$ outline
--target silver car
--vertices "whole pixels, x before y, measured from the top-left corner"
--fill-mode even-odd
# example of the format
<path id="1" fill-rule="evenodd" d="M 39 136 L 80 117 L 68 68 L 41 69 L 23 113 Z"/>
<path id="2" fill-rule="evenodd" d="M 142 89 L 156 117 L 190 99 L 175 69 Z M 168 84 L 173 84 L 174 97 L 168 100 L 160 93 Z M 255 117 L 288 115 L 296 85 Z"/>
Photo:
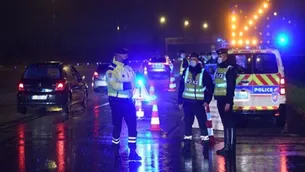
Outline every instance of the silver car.
<path id="1" fill-rule="evenodd" d="M 103 63 L 98 65 L 96 70 L 93 75 L 92 80 L 92 87 L 95 93 L 96 92 L 106 92 L 107 90 L 106 75 L 105 77 L 106 73 L 107 69 L 108 71 L 108 66 L 111 64 L 107 63 Z"/>

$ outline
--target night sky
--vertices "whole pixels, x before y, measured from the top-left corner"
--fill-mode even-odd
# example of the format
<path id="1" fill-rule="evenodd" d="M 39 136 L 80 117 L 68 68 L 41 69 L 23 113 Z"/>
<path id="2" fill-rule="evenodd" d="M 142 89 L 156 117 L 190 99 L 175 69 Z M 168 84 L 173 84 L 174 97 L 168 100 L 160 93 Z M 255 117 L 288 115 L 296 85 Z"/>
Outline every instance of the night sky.
<path id="1" fill-rule="evenodd" d="M 64 0 L 56 0 L 52 6 L 52 0 L 11 0 L 2 4 L 2 14 L 1 37 L 2 43 L 0 56 L 2 64 L 7 59 L 17 59 L 21 58 L 26 61 L 26 58 L 43 57 L 50 56 L 55 48 L 57 56 L 99 56 L 111 52 L 116 45 L 127 45 L 131 47 L 140 47 L 145 51 L 152 51 L 160 47 L 159 42 L 163 37 L 179 37 L 185 34 L 189 36 L 205 36 L 210 35 L 223 36 L 226 26 L 223 22 L 232 5 L 239 2 L 250 6 L 257 0 L 236 0 L 232 1 L 222 0 L 156 0 L 152 1 L 148 0 Z M 295 4 L 286 0 L 276 0 L 274 9 L 298 21 L 303 28 L 302 18 L 304 14 L 304 7 L 304 2 L 295 0 Z M 166 27 L 160 27 L 158 19 L 160 15 L 165 15 L 168 20 Z M 191 25 L 188 31 L 185 31 L 182 24 L 184 19 L 188 19 Z M 201 26 L 204 21 L 209 21 L 209 31 L 203 32 Z M 53 7 L 55 10 L 55 25 L 53 25 L 52 12 Z M 116 29 L 118 24 L 120 27 L 119 35 Z M 55 41 L 56 47 L 53 46 Z"/>

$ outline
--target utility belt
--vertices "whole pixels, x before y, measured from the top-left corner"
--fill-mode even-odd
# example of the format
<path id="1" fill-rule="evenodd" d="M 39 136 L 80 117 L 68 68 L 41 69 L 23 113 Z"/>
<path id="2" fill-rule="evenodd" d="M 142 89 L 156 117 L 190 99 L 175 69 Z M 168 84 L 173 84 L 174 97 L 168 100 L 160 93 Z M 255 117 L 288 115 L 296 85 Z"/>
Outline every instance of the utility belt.
<path id="1" fill-rule="evenodd" d="M 118 91 L 116 92 L 108 92 L 108 96 L 110 97 L 114 97 L 124 99 L 131 99 L 132 97 L 132 92 L 131 92 L 128 94 L 120 94 L 120 92 Z"/>

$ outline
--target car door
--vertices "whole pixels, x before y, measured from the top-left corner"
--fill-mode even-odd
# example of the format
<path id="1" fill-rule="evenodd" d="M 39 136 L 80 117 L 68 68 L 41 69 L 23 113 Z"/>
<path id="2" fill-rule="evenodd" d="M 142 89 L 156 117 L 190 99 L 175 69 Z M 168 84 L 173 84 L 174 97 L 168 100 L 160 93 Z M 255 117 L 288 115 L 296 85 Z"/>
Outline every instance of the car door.
<path id="1" fill-rule="evenodd" d="M 76 80 L 75 91 L 77 95 L 77 101 L 82 101 L 85 95 L 86 91 L 86 84 L 84 80 L 82 78 L 78 71 L 72 66 L 70 66 L 71 68 L 72 74 L 75 80 Z"/>
<path id="2" fill-rule="evenodd" d="M 67 85 L 68 85 L 70 93 L 71 93 L 71 101 L 74 102 L 78 100 L 79 99 L 77 94 L 78 94 L 76 90 L 77 90 L 77 80 L 75 80 L 75 79 L 72 72 L 71 67 L 67 65 L 63 67 L 63 70 L 66 76 Z"/>
<path id="3" fill-rule="evenodd" d="M 250 52 L 246 54 L 233 54 L 229 56 L 235 56 L 237 67 L 237 71 L 238 73 L 236 81 L 236 85 L 234 101 L 234 110 L 241 111 L 243 111 L 250 110 L 253 104 L 252 101 L 251 97 L 253 92 L 253 81 L 252 83 L 253 77 L 253 56 Z"/>

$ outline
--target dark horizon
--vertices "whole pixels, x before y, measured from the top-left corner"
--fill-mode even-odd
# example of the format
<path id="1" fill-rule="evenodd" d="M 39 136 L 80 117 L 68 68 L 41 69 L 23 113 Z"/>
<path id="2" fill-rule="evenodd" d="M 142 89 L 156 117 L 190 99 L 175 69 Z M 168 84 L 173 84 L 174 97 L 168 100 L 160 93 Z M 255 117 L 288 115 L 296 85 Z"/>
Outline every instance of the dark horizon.
<path id="1" fill-rule="evenodd" d="M 2 27 L 2 43 L 0 57 L 2 63 L 13 58 L 17 61 L 30 57 L 35 58 L 44 56 L 49 56 L 54 57 L 53 53 L 56 49 L 56 56 L 83 57 L 95 57 L 109 55 L 117 45 L 124 45 L 133 49 L 137 48 L 144 52 L 162 51 L 164 37 L 178 37 L 187 36 L 200 37 L 209 36 L 224 37 L 225 31 L 223 24 L 224 18 L 234 3 L 253 4 L 253 1 L 237 1 L 213 0 L 205 1 L 195 0 L 190 3 L 180 0 L 169 0 L 165 2 L 158 0 L 145 2 L 138 0 L 131 2 L 116 0 L 107 2 L 89 0 L 85 1 L 79 0 L 56 0 L 52 6 L 52 0 L 45 1 L 35 0 L 30 2 L 20 1 L 13 1 L 7 2 L 7 8 L 3 9 L 4 17 Z M 291 10 L 294 9 L 301 9 L 305 2 L 288 3 L 283 0 L 275 2 L 273 11 L 277 11 L 283 15 L 288 15 L 297 22 L 300 28 L 304 28 L 304 24 L 301 18 L 304 14 L 303 10 Z M 161 28 L 158 19 L 162 15 L 166 16 L 168 20 L 166 27 Z M 186 32 L 182 25 L 184 19 L 190 20 L 190 27 Z M 204 21 L 208 21 L 209 25 L 208 31 L 203 31 L 201 26 Z M 52 7 L 55 11 L 55 23 L 53 26 Z M 120 28 L 119 35 L 116 28 L 119 24 Z M 55 41 L 57 47 L 53 47 Z"/>

